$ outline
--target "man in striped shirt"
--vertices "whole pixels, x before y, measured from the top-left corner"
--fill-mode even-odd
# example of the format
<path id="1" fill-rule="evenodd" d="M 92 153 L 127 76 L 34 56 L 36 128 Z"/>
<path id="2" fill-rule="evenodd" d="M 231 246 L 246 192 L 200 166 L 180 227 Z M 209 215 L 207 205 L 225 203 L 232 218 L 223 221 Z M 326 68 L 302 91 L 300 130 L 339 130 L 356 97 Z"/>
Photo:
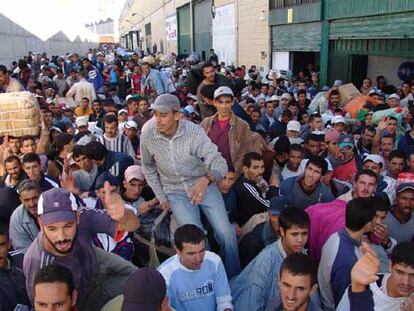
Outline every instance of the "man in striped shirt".
<path id="1" fill-rule="evenodd" d="M 134 158 L 136 155 L 131 142 L 128 137 L 123 134 L 118 132 L 118 121 L 117 116 L 111 114 L 107 114 L 104 119 L 104 133 L 102 136 L 98 137 L 98 141 L 104 145 L 109 151 L 120 152 L 124 153 Z"/>

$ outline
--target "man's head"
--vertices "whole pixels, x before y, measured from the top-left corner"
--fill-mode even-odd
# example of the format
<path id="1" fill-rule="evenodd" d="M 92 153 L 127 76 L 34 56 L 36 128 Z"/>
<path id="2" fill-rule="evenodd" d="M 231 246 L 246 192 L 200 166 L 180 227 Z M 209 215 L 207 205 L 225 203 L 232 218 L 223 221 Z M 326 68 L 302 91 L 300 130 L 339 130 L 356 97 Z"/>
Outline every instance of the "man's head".
<path id="1" fill-rule="evenodd" d="M 244 177 L 252 181 L 257 183 L 261 181 L 263 177 L 264 170 L 265 168 L 263 159 L 261 155 L 255 152 L 251 152 L 244 155 L 243 160 L 243 169 Z"/>
<path id="2" fill-rule="evenodd" d="M 299 122 L 295 120 L 290 120 L 292 121 L 288 121 L 287 125 L 286 134 L 288 138 L 298 138 L 300 133 L 301 126 Z"/>
<path id="3" fill-rule="evenodd" d="M 301 146 L 297 144 L 292 144 L 290 147 L 289 152 L 287 165 L 289 169 L 293 171 L 297 171 L 303 158 L 303 150 Z"/>
<path id="4" fill-rule="evenodd" d="M 61 133 L 57 138 L 55 142 L 56 147 L 57 147 L 58 154 L 62 157 L 66 156 L 67 155 L 72 152 L 75 141 L 73 136 L 69 134 L 65 133 Z"/>
<path id="5" fill-rule="evenodd" d="M 47 311 L 51 310 L 58 311 L 71 311 L 76 305 L 78 294 L 74 282 L 72 272 L 64 266 L 53 263 L 47 266 L 46 266 L 39 270 L 35 277 L 33 286 L 34 300 L 34 307 L 36 311 Z"/>
<path id="6" fill-rule="evenodd" d="M 24 154 L 34 152 L 36 152 L 36 144 L 35 139 L 31 136 L 24 136 L 20 139 L 21 145 L 20 151 Z"/>
<path id="7" fill-rule="evenodd" d="M 106 171 L 102 173 L 96 178 L 95 186 L 95 190 L 97 197 L 102 201 L 100 202 L 104 202 L 105 195 L 106 191 L 104 187 L 105 183 L 109 183 L 109 188 L 111 193 L 119 193 L 119 184 L 117 178 L 110 173 Z"/>
<path id="8" fill-rule="evenodd" d="M 306 90 L 302 89 L 297 92 L 297 100 L 299 105 L 305 105 L 307 100 L 307 97 Z"/>
<path id="9" fill-rule="evenodd" d="M 351 160 L 354 156 L 354 150 L 353 152 L 354 146 L 354 140 L 352 135 L 346 134 L 342 134 L 339 139 L 338 144 L 338 145 L 340 149 L 340 153 L 337 155 L 342 159 L 346 161 Z"/>
<path id="10" fill-rule="evenodd" d="M 44 247 L 51 253 L 57 256 L 67 256 L 71 251 L 76 238 L 77 230 L 78 213 L 77 215 L 78 204 L 74 195 L 66 190 L 58 188 L 54 188 L 41 194 L 39 198 L 37 212 L 39 216 L 38 218 L 44 237 Z"/>
<path id="11" fill-rule="evenodd" d="M 8 143 L 8 145 L 11 151 L 16 154 L 20 154 L 21 151 L 20 150 L 21 147 L 20 138 L 11 136 L 9 136 Z"/>
<path id="12" fill-rule="evenodd" d="M 230 191 L 236 180 L 236 175 L 234 169 L 235 168 L 229 168 L 229 171 L 224 175 L 223 179 L 218 182 L 218 187 L 221 193 L 226 194 Z"/>
<path id="13" fill-rule="evenodd" d="M 130 114 L 134 114 L 138 113 L 139 109 L 138 108 L 138 99 L 139 98 L 131 96 L 133 97 L 128 98 L 127 103 L 127 109 Z"/>
<path id="14" fill-rule="evenodd" d="M 338 107 L 340 100 L 340 95 L 338 91 L 336 90 L 332 90 L 329 97 L 329 102 L 333 105 L 331 106 Z"/>
<path id="15" fill-rule="evenodd" d="M 266 102 L 265 107 L 265 112 L 267 116 L 272 117 L 273 117 L 274 112 L 275 108 L 273 103 L 271 102 Z"/>
<path id="16" fill-rule="evenodd" d="M 407 297 L 411 295 L 414 291 L 414 251 L 413 253 L 414 246 L 414 242 L 404 242 L 395 246 L 391 254 L 389 269 L 390 271 L 389 284 L 396 297 Z"/>
<path id="17" fill-rule="evenodd" d="M 91 160 L 92 160 L 92 162 L 99 166 L 103 165 L 104 162 L 108 152 L 106 148 L 102 143 L 96 141 L 92 141 L 90 142 L 84 146 L 83 151 L 87 158 Z"/>
<path id="18" fill-rule="evenodd" d="M 154 269 L 145 267 L 138 269 L 129 277 L 124 286 L 124 296 L 121 311 L 158 311 L 169 310 L 168 305 L 168 299 L 166 296 L 166 283 L 161 273 Z"/>
<path id="19" fill-rule="evenodd" d="M 138 108 L 141 113 L 146 114 L 148 111 L 149 106 L 148 102 L 145 98 L 141 98 L 138 103 Z"/>
<path id="20" fill-rule="evenodd" d="M 292 118 L 293 116 L 292 117 L 292 112 L 289 110 L 284 110 L 281 115 L 281 123 L 287 125 Z"/>
<path id="21" fill-rule="evenodd" d="M 388 134 L 383 136 L 380 139 L 380 149 L 384 157 L 389 157 L 389 156 L 392 151 L 394 147 L 394 137 Z"/>
<path id="22" fill-rule="evenodd" d="M 254 108 L 253 110 L 252 108 L 250 115 L 252 119 L 253 123 L 257 125 L 259 123 L 261 115 L 260 110 L 256 108 Z"/>
<path id="23" fill-rule="evenodd" d="M 409 172 L 413 173 L 414 171 L 414 153 L 412 150 L 409 155 L 407 161 L 407 165 L 409 169 Z"/>
<path id="24" fill-rule="evenodd" d="M 311 157 L 306 164 L 305 169 L 303 176 L 302 186 L 303 186 L 308 189 L 310 189 L 315 188 L 320 181 L 322 177 L 326 174 L 327 170 L 327 164 L 325 159 L 320 157 Z"/>
<path id="25" fill-rule="evenodd" d="M 79 106 L 83 109 L 87 109 L 89 105 L 89 99 L 87 97 L 83 97 L 80 102 L 80 105 Z"/>
<path id="26" fill-rule="evenodd" d="M 138 130 L 138 125 L 135 121 L 131 120 L 129 121 L 127 121 L 124 128 L 124 133 L 128 138 L 129 140 L 133 141 L 137 138 Z"/>
<path id="27" fill-rule="evenodd" d="M 1 222 L 0 223 L 0 269 L 2 270 L 7 268 L 8 263 L 8 259 L 7 259 L 11 246 L 11 242 L 9 236 L 9 231 L 7 225 Z"/>
<path id="28" fill-rule="evenodd" d="M 354 232 L 359 232 L 364 233 L 369 232 L 373 230 L 373 222 L 372 222 L 376 212 L 375 208 L 372 204 L 371 198 L 355 198 L 347 203 L 345 215 L 345 226 L 349 231 Z"/>
<path id="29" fill-rule="evenodd" d="M 20 177 L 22 172 L 22 166 L 19 157 L 18 157 L 14 155 L 7 157 L 4 161 L 4 167 L 7 174 L 8 176 L 9 174 L 11 181 L 15 181 L 19 180 Z"/>
<path id="30" fill-rule="evenodd" d="M 215 69 L 214 65 L 210 64 L 211 63 L 207 63 L 202 66 L 202 72 L 204 79 L 208 81 L 210 83 L 214 83 L 215 79 Z"/>
<path id="31" fill-rule="evenodd" d="M 400 96 L 398 94 L 394 93 L 395 94 L 391 94 L 388 98 L 388 106 L 391 108 L 396 108 L 400 106 Z"/>
<path id="32" fill-rule="evenodd" d="M 286 208 L 281 211 L 279 218 L 280 233 L 282 240 L 282 244 L 284 249 L 288 255 L 294 253 L 298 253 L 302 252 L 304 247 L 307 242 L 308 238 L 308 233 L 310 224 L 310 220 L 308 214 L 304 210 L 295 208 Z"/>
<path id="33" fill-rule="evenodd" d="M 396 179 L 397 179 L 399 175 L 404 169 L 405 161 L 405 154 L 397 150 L 395 150 L 390 153 L 388 167 L 388 172 L 390 176 Z"/>
<path id="34" fill-rule="evenodd" d="M 180 103 L 177 97 L 173 95 L 169 94 L 162 94 L 156 98 L 152 107 L 151 107 L 154 113 L 155 120 L 158 132 L 164 135 L 169 136 L 173 136 L 177 129 L 180 116 L 179 109 L 180 111 Z"/>
<path id="35" fill-rule="evenodd" d="M 26 179 L 21 182 L 18 188 L 19 192 L 19 197 L 25 209 L 34 217 L 38 217 L 37 211 L 38 205 L 38 201 L 41 194 L 41 189 L 38 183 L 35 181 L 30 180 Z"/>
<path id="36" fill-rule="evenodd" d="M 0 65 L 0 86 L 4 86 L 9 84 L 9 76 L 8 71 L 6 66 L 2 65 Z"/>
<path id="37" fill-rule="evenodd" d="M 296 102 L 292 101 L 288 104 L 288 109 L 292 114 L 292 116 L 296 116 L 299 110 L 298 104 Z"/>
<path id="38" fill-rule="evenodd" d="M 327 130 L 324 136 L 324 139 L 328 153 L 328 155 L 330 155 L 336 157 L 340 150 L 338 143 L 340 135 L 340 133 L 336 130 L 332 128 L 328 130 Z"/>
<path id="39" fill-rule="evenodd" d="M 22 165 L 23 163 L 23 169 L 28 179 L 38 182 L 42 179 L 42 177 L 40 159 L 38 155 L 34 153 L 28 153 L 23 156 Z"/>
<path id="40" fill-rule="evenodd" d="M 234 100 L 234 96 L 233 92 L 229 87 L 223 86 L 218 88 L 214 91 L 214 106 L 217 110 L 218 115 L 219 119 L 223 120 L 227 120 L 230 119 L 232 111 L 232 107 Z"/>
<path id="41" fill-rule="evenodd" d="M 353 187 L 353 197 L 356 198 L 370 198 L 374 193 L 376 189 L 378 180 L 378 176 L 376 173 L 369 169 L 364 169 L 360 171 L 356 174 L 356 175 Z"/>
<path id="42" fill-rule="evenodd" d="M 180 227 L 175 231 L 174 238 L 175 247 L 181 263 L 187 268 L 191 270 L 199 270 L 203 261 L 205 253 L 205 234 L 200 228 L 195 225 L 191 224 L 187 224 Z"/>
<path id="43" fill-rule="evenodd" d="M 99 113 L 99 111 L 100 113 L 102 109 L 102 105 L 100 101 L 98 100 L 94 100 L 92 103 L 92 108 L 95 114 Z"/>
<path id="44" fill-rule="evenodd" d="M 342 134 L 343 130 L 344 131 L 346 123 L 344 117 L 340 115 L 336 115 L 332 117 L 331 122 L 332 125 L 334 129 L 338 131 L 338 132 Z"/>
<path id="45" fill-rule="evenodd" d="M 104 121 L 104 127 L 105 135 L 109 138 L 114 138 L 117 136 L 118 132 L 118 117 L 112 114 L 109 114 L 105 116 Z"/>
<path id="46" fill-rule="evenodd" d="M 386 130 L 389 134 L 394 135 L 396 134 L 398 127 L 398 121 L 396 117 L 390 116 L 389 118 L 388 116 L 387 126 Z"/>
<path id="47" fill-rule="evenodd" d="M 280 298 L 283 306 L 283 310 L 292 311 L 305 310 L 302 308 L 306 307 L 311 295 L 313 295 L 317 289 L 317 266 L 309 256 L 301 253 L 293 253 L 285 258 L 280 268 L 279 282 Z"/>
<path id="48" fill-rule="evenodd" d="M 145 178 L 141 167 L 137 165 L 132 165 L 134 166 L 130 166 L 126 169 L 124 174 L 125 178 L 123 182 L 123 185 L 125 189 L 125 193 L 126 197 L 130 199 L 137 200 L 140 196 L 145 185 Z"/>
<path id="49" fill-rule="evenodd" d="M 370 147 L 372 143 L 376 132 L 374 127 L 370 126 L 365 126 L 367 127 L 364 127 L 361 133 L 361 138 L 362 146 L 368 148 L 366 147 Z"/>
<path id="50" fill-rule="evenodd" d="M 322 139 L 321 135 L 311 134 L 305 138 L 304 144 L 304 148 L 307 153 L 312 156 L 319 156 L 319 155 L 321 151 L 321 143 Z"/>
<path id="51" fill-rule="evenodd" d="M 73 159 L 80 169 L 86 172 L 91 172 L 93 167 L 93 165 L 92 160 L 87 157 L 84 151 L 84 146 L 80 145 L 75 145 L 73 149 L 72 156 Z"/>
<path id="52" fill-rule="evenodd" d="M 396 190 L 397 194 L 396 204 L 395 208 L 397 213 L 408 218 L 412 213 L 414 210 L 414 184 L 412 183 L 403 183 L 398 186 Z"/>

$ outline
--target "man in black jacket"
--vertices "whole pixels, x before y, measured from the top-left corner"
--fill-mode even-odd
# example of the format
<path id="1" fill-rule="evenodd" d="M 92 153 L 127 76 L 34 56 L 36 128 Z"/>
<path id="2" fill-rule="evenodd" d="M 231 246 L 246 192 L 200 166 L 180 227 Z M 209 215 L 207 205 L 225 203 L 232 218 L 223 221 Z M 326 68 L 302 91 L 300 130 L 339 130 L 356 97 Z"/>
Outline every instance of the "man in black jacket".
<path id="1" fill-rule="evenodd" d="M 21 269 L 23 261 L 23 254 L 19 253 L 9 253 L 11 246 L 11 242 L 9 238 L 7 225 L 0 223 L 0 310 L 14 310 L 17 304 L 28 306 L 30 310 L 30 303 L 26 293 L 25 282 L 25 278 L 22 269 Z"/>
<path id="2" fill-rule="evenodd" d="M 243 175 L 240 176 L 234 187 L 237 198 L 237 215 L 236 220 L 239 226 L 242 227 L 242 237 L 253 229 L 258 224 L 267 220 L 267 210 L 270 206 L 270 199 L 279 193 L 276 184 L 277 180 L 272 176 L 269 184 L 263 179 L 264 167 L 264 162 L 262 156 L 256 152 L 246 153 L 243 159 Z"/>

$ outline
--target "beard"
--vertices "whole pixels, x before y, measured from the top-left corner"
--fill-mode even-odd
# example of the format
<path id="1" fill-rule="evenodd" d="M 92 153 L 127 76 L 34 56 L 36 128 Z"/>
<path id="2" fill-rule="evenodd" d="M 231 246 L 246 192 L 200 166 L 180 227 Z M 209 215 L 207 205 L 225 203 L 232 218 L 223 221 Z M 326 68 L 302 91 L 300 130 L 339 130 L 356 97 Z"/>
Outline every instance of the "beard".
<path id="1" fill-rule="evenodd" d="M 66 239 L 61 241 L 52 242 L 46 234 L 45 232 L 44 235 L 44 236 L 56 252 L 62 255 L 66 255 L 71 253 L 75 243 L 77 236 L 77 232 L 75 236 L 71 241 L 70 239 Z M 57 245 L 65 243 L 67 243 L 70 242 L 71 244 L 70 248 L 66 250 L 63 251 L 58 248 L 57 249 Z"/>

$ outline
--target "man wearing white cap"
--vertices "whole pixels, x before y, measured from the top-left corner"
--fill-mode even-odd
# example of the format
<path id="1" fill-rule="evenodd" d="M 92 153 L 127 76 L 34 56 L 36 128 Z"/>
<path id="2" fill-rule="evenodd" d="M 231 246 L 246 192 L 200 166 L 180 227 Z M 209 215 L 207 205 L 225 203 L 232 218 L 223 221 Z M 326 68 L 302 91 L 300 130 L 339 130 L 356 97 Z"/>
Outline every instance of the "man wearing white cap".
<path id="1" fill-rule="evenodd" d="M 336 115 L 332 117 L 331 122 L 332 125 L 334 129 L 338 131 L 341 135 L 342 133 L 343 135 L 346 123 L 346 122 L 343 116 L 341 115 Z"/>
<path id="2" fill-rule="evenodd" d="M 292 120 L 288 122 L 286 132 L 287 136 L 289 139 L 290 144 L 302 144 L 303 141 L 304 140 L 299 137 L 301 126 L 299 122 L 294 120 Z"/>
<path id="3" fill-rule="evenodd" d="M 77 132 L 75 136 L 75 140 L 76 142 L 84 136 L 87 135 L 91 134 L 91 133 L 88 129 L 88 124 L 89 116 L 83 116 L 75 118 L 75 121 L 77 129 Z"/>
<path id="4" fill-rule="evenodd" d="M 219 242 L 229 279 L 240 272 L 240 262 L 238 256 L 237 242 L 235 232 L 228 219 L 222 196 L 215 184 L 216 181 L 221 180 L 227 171 L 226 162 L 202 128 L 189 121 L 180 120 L 180 103 L 177 97 L 169 94 L 164 94 L 157 97 L 152 107 L 154 118 L 146 123 L 141 135 L 141 161 L 144 174 L 148 183 L 161 203 L 161 207 L 170 208 L 177 220 L 178 225 L 194 224 L 203 229 L 200 217 L 201 210 L 207 218 L 213 229 L 216 238 Z"/>
<path id="5" fill-rule="evenodd" d="M 208 136 L 217 147 L 219 151 L 225 159 L 228 167 L 234 167 L 237 176 L 242 173 L 242 163 L 244 155 L 252 150 L 252 139 L 249 124 L 232 113 L 232 107 L 234 100 L 234 95 L 232 91 L 229 87 L 223 86 L 216 89 L 214 93 L 214 106 L 217 110 L 217 113 L 210 117 L 205 118 L 201 124 Z"/>
<path id="6" fill-rule="evenodd" d="M 388 97 L 388 99 L 387 103 L 390 108 L 396 108 L 400 106 L 400 96 L 398 94 L 394 93 Z"/>
<path id="7" fill-rule="evenodd" d="M 130 140 L 133 148 L 137 155 L 139 154 L 139 139 L 137 134 L 138 132 L 138 126 L 136 122 L 132 120 L 126 122 L 124 128 L 123 132 L 126 137 Z"/>

